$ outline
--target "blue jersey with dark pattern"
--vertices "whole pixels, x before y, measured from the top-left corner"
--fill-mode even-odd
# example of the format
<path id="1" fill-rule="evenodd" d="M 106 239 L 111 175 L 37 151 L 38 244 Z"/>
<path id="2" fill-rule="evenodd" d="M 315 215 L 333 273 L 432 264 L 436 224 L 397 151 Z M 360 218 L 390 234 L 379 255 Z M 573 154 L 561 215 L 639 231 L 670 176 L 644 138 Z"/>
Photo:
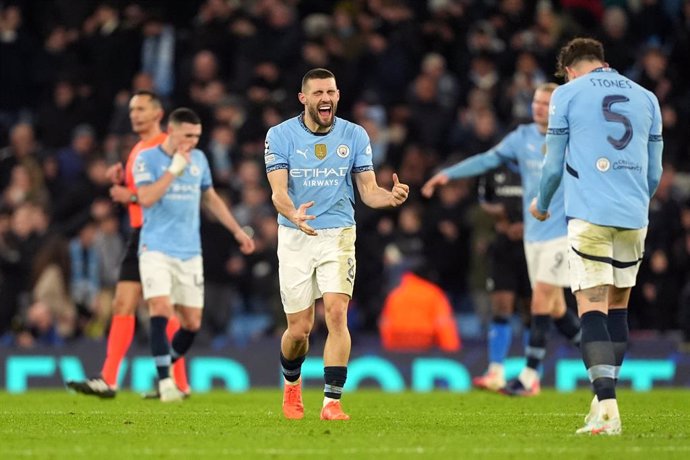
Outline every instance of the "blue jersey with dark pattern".
<path id="1" fill-rule="evenodd" d="M 169 256 L 184 260 L 201 254 L 200 227 L 200 202 L 202 192 L 213 186 L 208 162 L 202 151 L 196 149 L 191 152 L 191 161 L 182 174 L 172 182 L 163 196 L 150 207 L 143 207 L 144 220 L 140 236 L 139 253 L 146 251 L 156 251 L 164 253 Z M 133 168 L 134 179 L 137 187 L 154 183 L 167 171 L 173 158 L 158 146 L 143 151 L 138 155 Z"/>
<path id="2" fill-rule="evenodd" d="M 357 173 L 373 170 L 372 151 L 367 133 L 361 126 L 335 116 L 332 128 L 328 133 L 316 134 L 310 131 L 303 122 L 303 115 L 299 115 L 269 129 L 265 143 L 265 163 L 267 173 L 280 169 L 286 169 L 288 173 L 288 194 L 296 207 L 313 200 L 315 204 L 307 210 L 308 214 L 317 216 L 308 224 L 316 229 L 337 228 L 355 225 L 354 214 L 354 194 L 352 173 Z M 293 224 L 283 216 L 278 215 L 278 224 L 296 228 Z"/>

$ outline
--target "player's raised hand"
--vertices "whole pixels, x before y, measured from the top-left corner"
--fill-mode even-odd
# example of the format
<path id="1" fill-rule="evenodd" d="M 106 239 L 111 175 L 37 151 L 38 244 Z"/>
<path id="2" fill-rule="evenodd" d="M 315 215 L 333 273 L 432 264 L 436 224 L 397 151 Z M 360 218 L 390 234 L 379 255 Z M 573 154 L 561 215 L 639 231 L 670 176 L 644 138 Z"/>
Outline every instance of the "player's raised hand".
<path id="1" fill-rule="evenodd" d="M 409 193 L 409 186 L 406 184 L 400 182 L 397 174 L 395 172 L 392 177 L 393 177 L 393 187 L 391 191 L 392 199 L 391 206 L 395 207 L 399 206 L 405 202 L 408 197 Z"/>
<path id="2" fill-rule="evenodd" d="M 309 201 L 311 202 L 304 203 L 299 206 L 293 216 L 292 222 L 303 232 L 308 235 L 313 236 L 317 235 L 317 233 L 307 222 L 307 221 L 315 219 L 315 216 L 307 214 L 307 209 L 314 205 L 314 201 Z"/>
<path id="3" fill-rule="evenodd" d="M 540 221 L 544 221 L 550 217 L 550 215 L 548 211 L 544 213 L 540 212 L 537 207 L 537 198 L 535 197 L 532 201 L 530 205 L 529 210 L 533 217 Z"/>
<path id="4" fill-rule="evenodd" d="M 117 185 L 122 183 L 124 179 L 123 174 L 123 168 L 121 163 L 117 162 L 109 167 L 106 171 L 106 177 L 112 184 Z"/>
<path id="5" fill-rule="evenodd" d="M 244 229 L 240 228 L 233 235 L 238 243 L 241 252 L 246 255 L 253 253 L 255 249 L 255 242 Z"/>
<path id="6" fill-rule="evenodd" d="M 427 181 L 422 187 L 421 192 L 424 197 L 429 198 L 432 196 L 436 188 L 436 187 L 445 185 L 449 182 L 449 178 L 444 172 L 439 172 Z"/>

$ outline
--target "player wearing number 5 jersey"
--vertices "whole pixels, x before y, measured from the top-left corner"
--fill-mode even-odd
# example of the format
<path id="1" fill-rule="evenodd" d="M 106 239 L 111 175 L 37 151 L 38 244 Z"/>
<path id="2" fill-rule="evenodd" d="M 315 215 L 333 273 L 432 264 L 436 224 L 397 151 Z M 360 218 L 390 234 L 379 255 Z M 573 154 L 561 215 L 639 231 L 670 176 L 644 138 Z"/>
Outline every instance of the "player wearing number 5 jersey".
<path id="1" fill-rule="evenodd" d="M 539 220 L 547 219 L 549 202 L 563 177 L 570 249 L 571 287 L 576 296 L 581 319 L 583 359 L 596 395 L 580 433 L 621 434 L 621 425 L 614 386 L 624 357 L 628 337 L 627 306 L 642 256 L 648 221 L 649 202 L 661 178 L 662 124 L 659 103 L 654 94 L 608 67 L 601 42 L 586 38 L 576 38 L 562 48 L 559 55 L 557 75 L 565 76 L 569 83 L 558 88 L 552 96 L 546 141 L 547 151 L 538 198 L 532 203 L 531 212 Z"/>

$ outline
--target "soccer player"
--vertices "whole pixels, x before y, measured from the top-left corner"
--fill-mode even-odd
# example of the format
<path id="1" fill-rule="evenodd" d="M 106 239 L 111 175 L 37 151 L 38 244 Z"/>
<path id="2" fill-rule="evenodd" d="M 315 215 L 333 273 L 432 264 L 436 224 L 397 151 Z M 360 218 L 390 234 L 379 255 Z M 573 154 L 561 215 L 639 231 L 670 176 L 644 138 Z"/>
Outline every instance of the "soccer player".
<path id="1" fill-rule="evenodd" d="M 489 329 L 489 369 L 484 378 L 476 379 L 474 383 L 481 388 L 499 390 L 510 395 L 531 396 L 540 393 L 539 367 L 545 355 L 547 336 L 553 319 L 560 332 L 577 345 L 579 338 L 579 322 L 575 314 L 566 308 L 563 287 L 568 286 L 566 226 L 563 204 L 562 189 L 557 190 L 551 211 L 555 217 L 547 226 L 529 218 L 529 204 L 537 192 L 544 155 L 544 143 L 547 126 L 549 101 L 557 84 L 546 83 L 537 87 L 532 100 L 533 123 L 520 125 L 505 137 L 500 144 L 486 152 L 469 158 L 436 174 L 423 185 L 422 194 L 427 197 L 431 197 L 436 187 L 447 184 L 449 180 L 479 175 L 505 164 L 516 164 L 522 180 L 522 195 L 524 227 L 524 250 L 527 262 L 528 273 L 533 292 L 530 306 L 531 316 L 529 342 L 525 349 L 527 364 L 517 379 L 500 388 L 504 381 L 502 363 L 509 349 L 510 339 L 509 310 L 498 312 Z"/>
<path id="2" fill-rule="evenodd" d="M 161 131 L 160 125 L 163 114 L 161 101 L 155 93 L 143 90 L 135 93 L 129 101 L 129 115 L 133 131 L 139 135 L 140 140 L 131 150 L 123 173 L 120 162 L 108 169 L 108 174 L 113 183 L 110 192 L 112 200 L 128 207 L 131 231 L 120 267 L 119 279 L 116 285 L 113 307 L 113 316 L 107 343 L 107 352 L 100 376 L 82 381 L 68 381 L 66 386 L 82 394 L 98 396 L 102 398 L 111 398 L 116 395 L 119 367 L 131 344 L 135 329 L 135 313 L 142 295 L 138 255 L 139 236 L 143 220 L 141 207 L 138 201 L 137 189 L 133 179 L 132 168 L 135 160 L 141 151 L 160 144 L 166 139 L 166 134 Z M 189 394 L 189 389 L 184 360 L 182 359 L 175 363 L 174 370 L 176 384 L 182 393 Z M 168 337 L 172 337 L 179 327 L 179 321 L 174 315 L 168 325 Z"/>
<path id="3" fill-rule="evenodd" d="M 547 220 L 549 206 L 563 179 L 565 183 L 565 211 L 568 221 L 569 260 L 571 272 L 571 287 L 576 296 L 582 327 L 582 354 L 595 394 L 583 427 L 576 433 L 619 435 L 622 428 L 616 397 L 615 386 L 628 342 L 627 306 L 643 254 L 648 221 L 649 202 L 658 185 L 662 170 L 662 123 L 659 104 L 654 94 L 620 74 L 606 64 L 602 43 L 589 38 L 574 38 L 559 51 L 556 76 L 565 76 L 567 83 L 555 91 L 552 98 L 546 139 L 547 153 L 537 197 L 529 210 L 539 220 Z"/>
<path id="4" fill-rule="evenodd" d="M 278 256 L 281 298 L 287 319 L 287 329 L 282 337 L 280 359 L 284 381 L 283 413 L 287 419 L 301 419 L 304 414 L 301 392 L 301 366 L 308 351 L 308 338 L 314 322 L 314 301 L 323 296 L 328 334 L 324 350 L 324 399 L 320 417 L 324 420 L 346 420 L 350 417 L 342 411 L 340 400 L 347 375 L 347 366 L 351 345 L 347 322 L 347 307 L 352 294 L 356 268 L 353 176 L 363 203 L 372 208 L 398 207 L 407 199 L 410 187 L 399 182 L 397 175 L 393 174 L 394 184 L 390 192 L 378 186 L 372 164 L 372 150 L 368 136 L 362 127 L 335 116 L 340 95 L 335 77 L 328 69 L 316 68 L 304 74 L 298 98 L 305 108 L 301 114 L 269 129 L 265 144 L 265 159 L 267 175 L 272 189 L 272 200 L 279 214 Z"/>
<path id="5" fill-rule="evenodd" d="M 204 285 L 200 235 L 200 202 L 204 204 L 234 236 L 244 254 L 254 252 L 254 242 L 239 225 L 213 187 L 208 163 L 205 154 L 196 148 L 202 129 L 199 117 L 190 109 L 180 108 L 172 112 L 168 119 L 168 138 L 159 146 L 142 151 L 134 162 L 133 173 L 144 218 L 139 245 L 139 259 L 144 298 L 147 302 L 150 315 L 150 343 L 159 378 L 158 388 L 161 402 L 180 401 L 183 396 L 177 389 L 169 374 L 170 364 L 184 355 L 191 346 L 201 323 Z M 170 342 L 166 335 L 167 323 L 177 310 L 182 325 Z"/>

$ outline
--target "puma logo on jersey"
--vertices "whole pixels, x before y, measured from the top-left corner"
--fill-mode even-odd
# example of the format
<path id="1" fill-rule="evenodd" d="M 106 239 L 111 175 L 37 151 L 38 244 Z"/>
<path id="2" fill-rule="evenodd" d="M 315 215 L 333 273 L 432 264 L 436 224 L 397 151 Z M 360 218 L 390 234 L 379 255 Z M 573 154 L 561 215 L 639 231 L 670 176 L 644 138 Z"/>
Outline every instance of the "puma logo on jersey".
<path id="1" fill-rule="evenodd" d="M 302 155 L 306 160 L 307 158 L 306 153 L 307 155 L 307 150 L 305 150 L 295 149 L 296 153 Z"/>

